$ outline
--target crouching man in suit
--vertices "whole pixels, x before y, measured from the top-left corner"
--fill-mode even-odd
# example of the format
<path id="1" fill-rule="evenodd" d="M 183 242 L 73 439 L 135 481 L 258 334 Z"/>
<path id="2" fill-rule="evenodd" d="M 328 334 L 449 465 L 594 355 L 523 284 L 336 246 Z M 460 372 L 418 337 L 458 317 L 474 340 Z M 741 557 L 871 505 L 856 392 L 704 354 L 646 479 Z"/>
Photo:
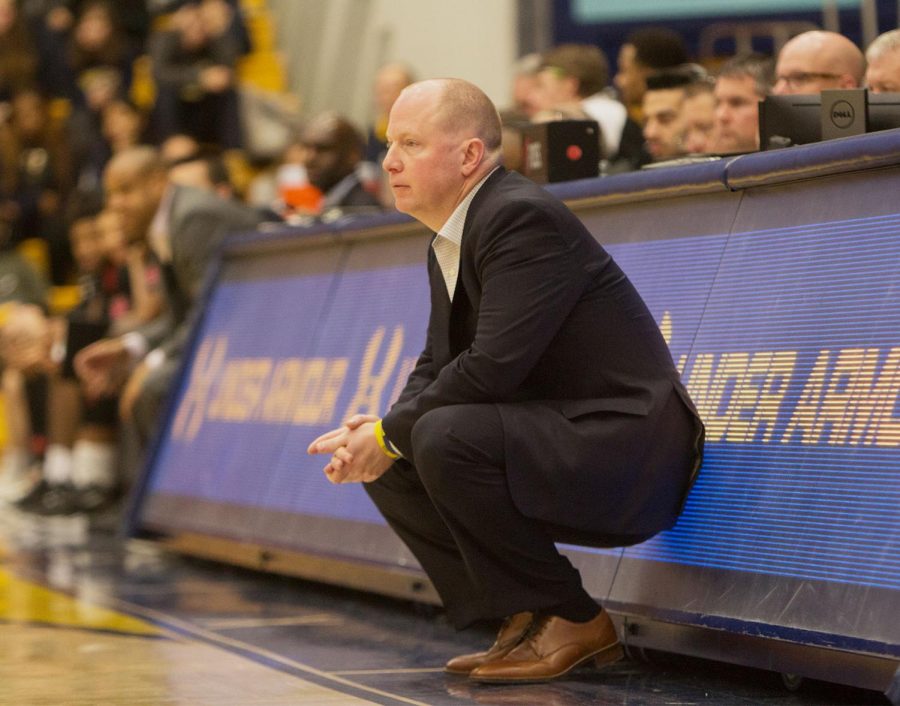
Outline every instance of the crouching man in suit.
<path id="1" fill-rule="evenodd" d="M 642 541 L 674 524 L 699 467 L 703 429 L 650 312 L 623 272 L 565 205 L 528 180 L 500 166 L 500 122 L 493 104 L 478 88 L 462 80 L 444 79 L 415 83 L 404 90 L 391 111 L 388 129 L 389 148 L 383 163 L 398 207 L 435 231 L 428 257 L 431 309 L 426 346 L 399 399 L 382 418 L 358 416 L 312 442 L 308 451 L 332 455 L 324 470 L 332 483 L 361 482 L 390 525 L 411 549 L 434 584 L 453 623 L 461 628 L 479 619 L 505 618 L 495 643 L 484 652 L 453 658 L 445 668 L 479 682 L 527 682 L 554 679 L 591 658 L 600 666 L 616 661 L 622 652 L 609 615 L 584 591 L 578 571 L 556 549 L 555 541 L 618 547 Z"/>

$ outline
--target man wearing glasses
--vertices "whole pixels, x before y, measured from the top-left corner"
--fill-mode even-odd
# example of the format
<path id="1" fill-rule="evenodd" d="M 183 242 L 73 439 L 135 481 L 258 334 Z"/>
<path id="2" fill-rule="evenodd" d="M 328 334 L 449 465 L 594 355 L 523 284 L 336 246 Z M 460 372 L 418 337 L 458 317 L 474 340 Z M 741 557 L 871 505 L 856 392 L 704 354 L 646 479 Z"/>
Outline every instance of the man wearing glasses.
<path id="1" fill-rule="evenodd" d="M 803 33 L 793 38 L 784 45 L 777 59 L 773 93 L 781 95 L 800 94 L 818 94 L 824 89 L 856 88 L 862 85 L 865 63 L 862 52 L 849 39 L 835 32 L 814 30 Z"/>

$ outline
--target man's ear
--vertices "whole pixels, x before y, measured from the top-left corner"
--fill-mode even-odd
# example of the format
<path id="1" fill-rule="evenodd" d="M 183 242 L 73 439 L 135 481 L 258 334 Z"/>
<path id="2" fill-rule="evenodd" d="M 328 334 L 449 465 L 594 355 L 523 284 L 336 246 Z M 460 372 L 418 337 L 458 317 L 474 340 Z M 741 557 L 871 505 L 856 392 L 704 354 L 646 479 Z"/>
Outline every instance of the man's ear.
<path id="1" fill-rule="evenodd" d="M 462 172 L 465 177 L 470 176 L 478 167 L 482 163 L 485 153 L 485 146 L 482 140 L 478 138 L 472 138 L 466 141 L 463 157 L 463 161 L 461 167 Z"/>

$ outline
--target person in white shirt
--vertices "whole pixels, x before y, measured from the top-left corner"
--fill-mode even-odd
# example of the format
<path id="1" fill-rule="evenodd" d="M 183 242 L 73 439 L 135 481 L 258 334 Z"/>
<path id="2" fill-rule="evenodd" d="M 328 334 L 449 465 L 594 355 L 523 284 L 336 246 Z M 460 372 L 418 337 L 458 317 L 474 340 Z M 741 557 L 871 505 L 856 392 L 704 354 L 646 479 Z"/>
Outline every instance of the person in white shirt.
<path id="1" fill-rule="evenodd" d="M 558 106 L 577 103 L 588 116 L 599 123 L 602 137 L 601 152 L 603 158 L 612 161 L 621 158 L 638 163 L 642 145 L 637 126 L 632 123 L 631 135 L 638 138 L 622 141 L 629 121 L 625 106 L 607 91 L 609 76 L 608 62 L 602 52 L 595 46 L 583 44 L 563 44 L 543 54 L 541 70 L 538 74 L 537 101 L 541 109 L 552 109 Z"/>

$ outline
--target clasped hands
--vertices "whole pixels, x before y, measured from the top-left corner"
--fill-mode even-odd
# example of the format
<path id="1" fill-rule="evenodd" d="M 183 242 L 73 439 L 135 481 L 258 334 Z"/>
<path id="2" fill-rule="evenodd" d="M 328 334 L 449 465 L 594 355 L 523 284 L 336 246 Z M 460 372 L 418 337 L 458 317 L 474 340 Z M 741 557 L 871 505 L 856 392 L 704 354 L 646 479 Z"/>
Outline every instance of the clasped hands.
<path id="1" fill-rule="evenodd" d="M 311 443 L 306 451 L 310 454 L 331 454 L 331 458 L 323 470 L 329 481 L 333 483 L 371 482 L 377 479 L 394 463 L 380 448 L 375 437 L 374 426 L 379 418 L 373 415 L 354 415 L 345 421 L 344 425 L 320 436 Z"/>

